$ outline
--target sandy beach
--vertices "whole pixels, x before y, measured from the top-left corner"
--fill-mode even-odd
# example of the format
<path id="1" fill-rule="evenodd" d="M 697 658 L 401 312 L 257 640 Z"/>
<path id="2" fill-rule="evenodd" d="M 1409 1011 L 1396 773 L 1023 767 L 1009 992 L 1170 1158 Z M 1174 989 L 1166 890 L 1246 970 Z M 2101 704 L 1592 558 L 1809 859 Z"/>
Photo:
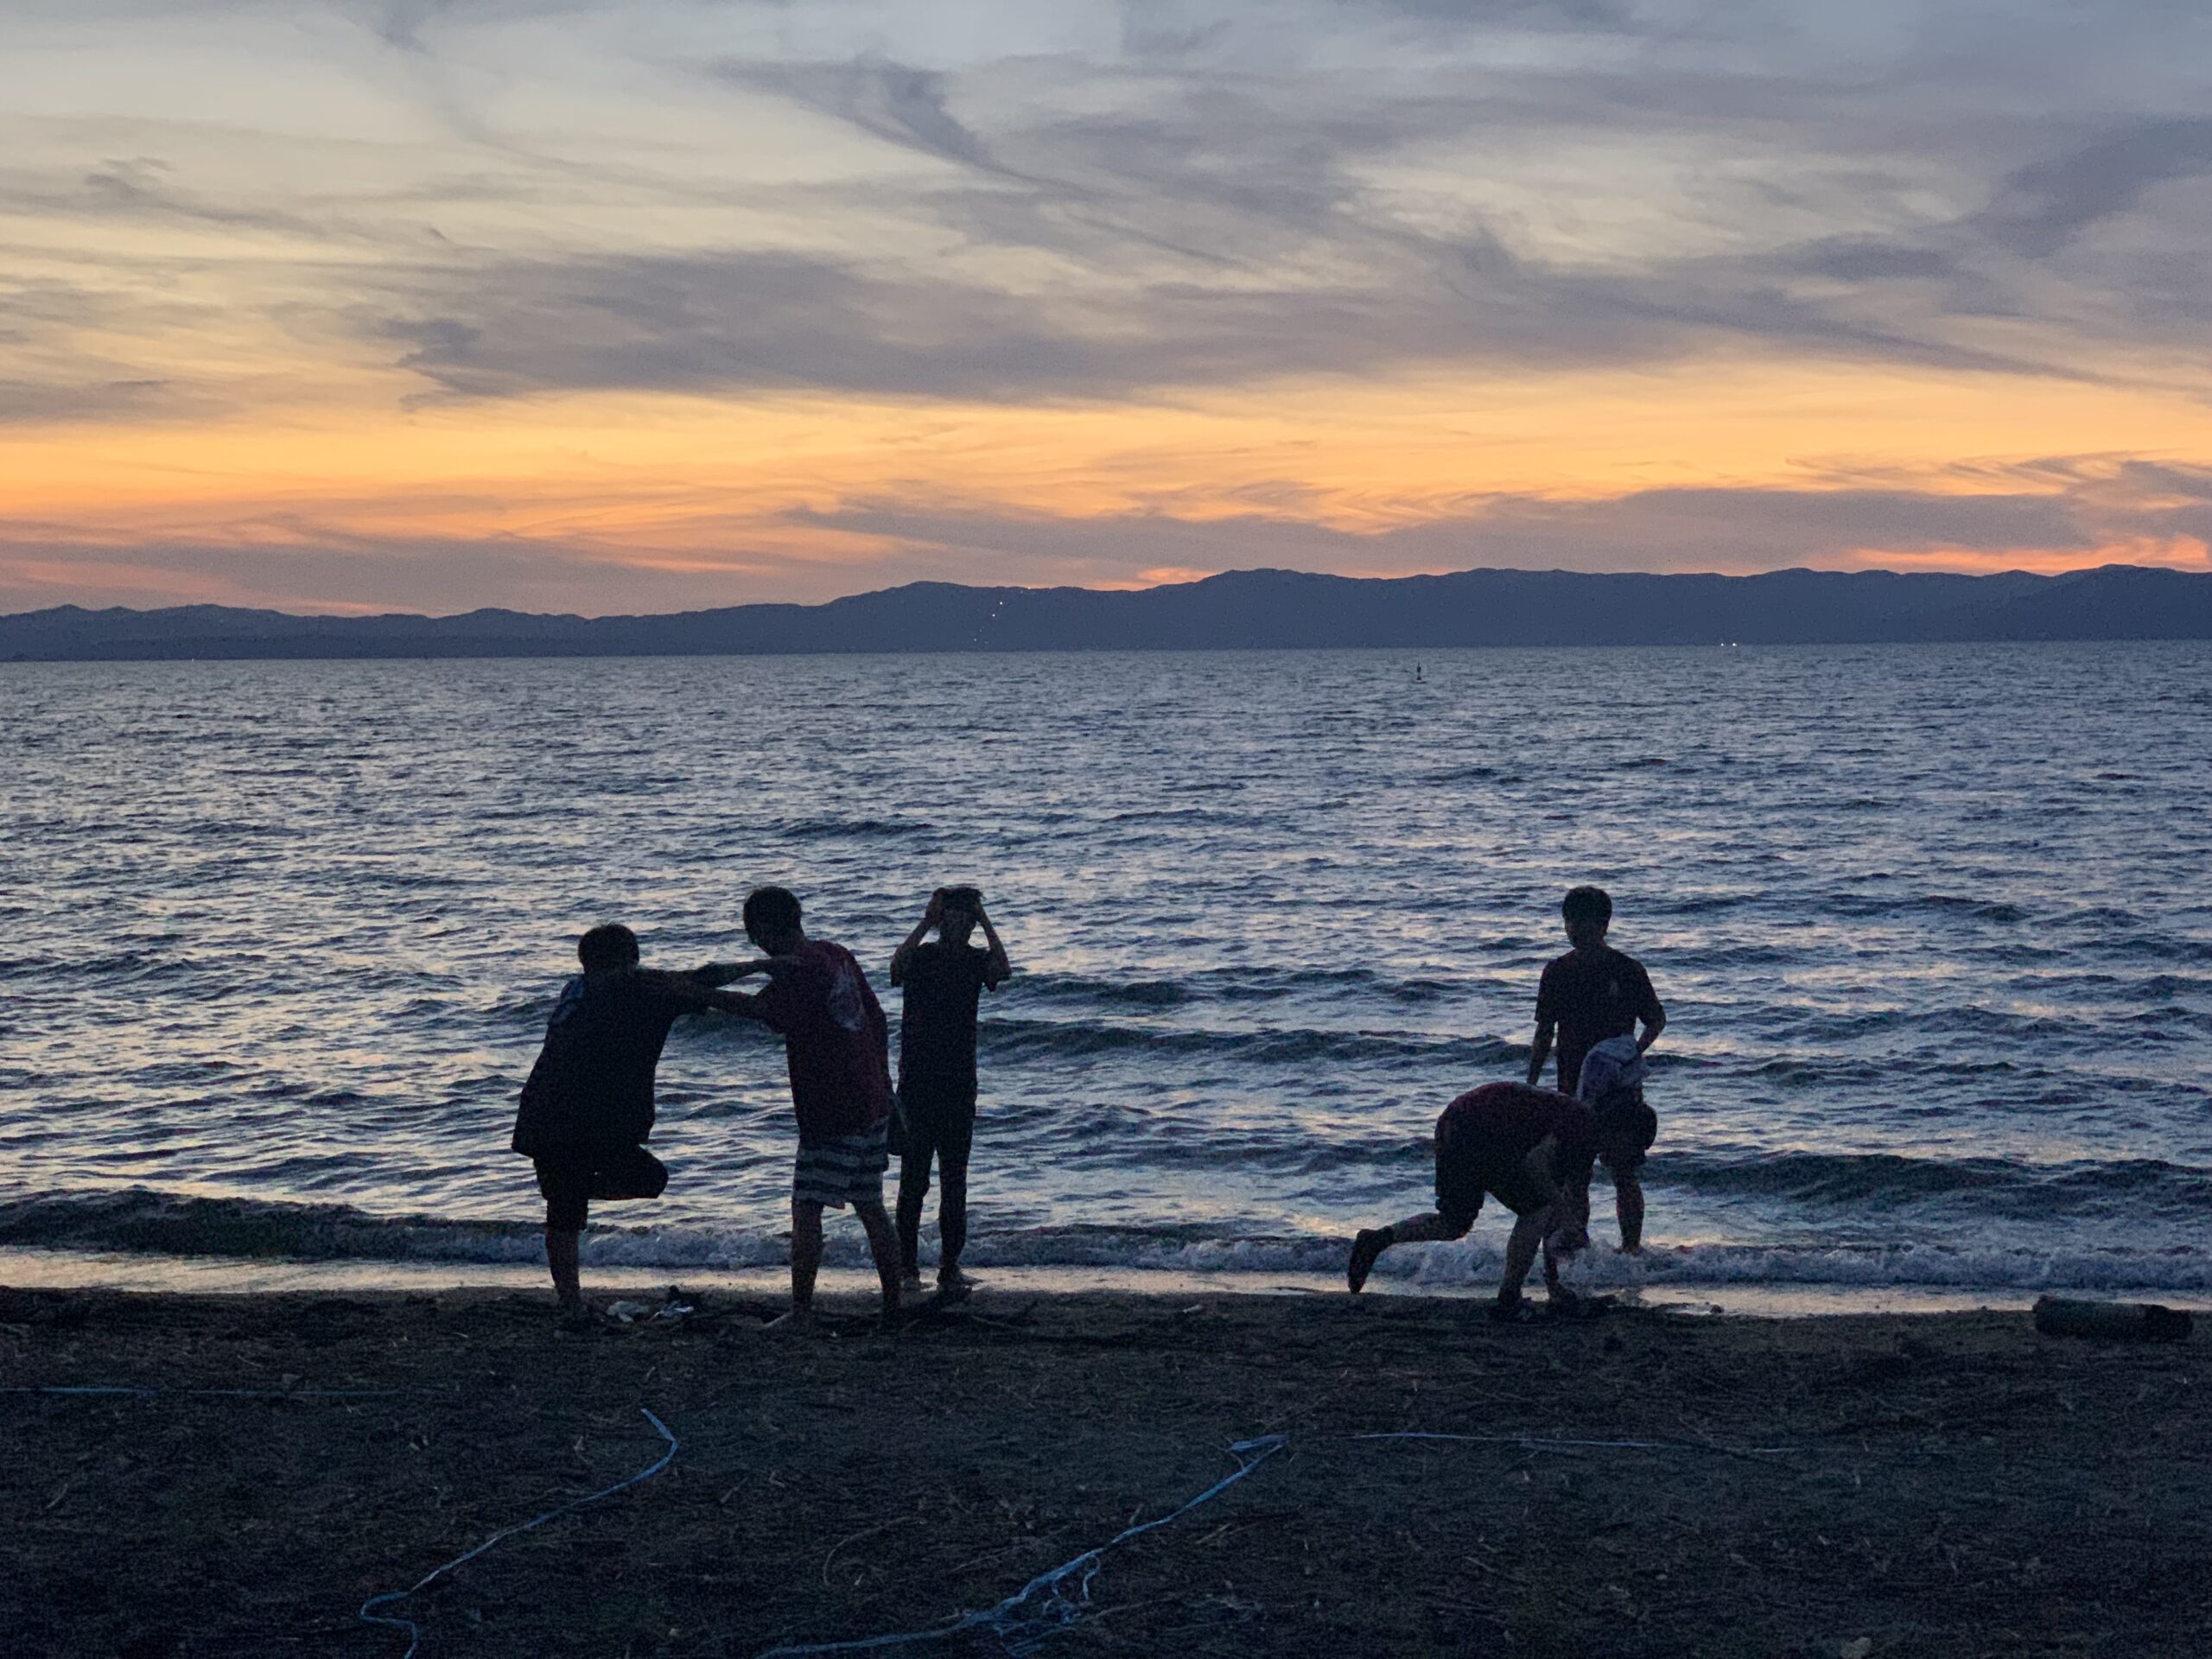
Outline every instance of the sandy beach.
<path id="1" fill-rule="evenodd" d="M 1219 1655 L 2169 1654 L 2201 1650 L 2212 1434 L 2203 1408 L 2203 1342 L 2137 1348 L 2044 1339 L 2014 1313 L 1760 1320 L 1628 1311 L 1589 1324 L 1494 1327 L 1478 1304 L 1411 1297 L 990 1296 L 884 1338 L 849 1298 L 810 1338 L 765 1335 L 770 1300 L 696 1296 L 689 1316 L 564 1333 L 537 1296 L 187 1297 L 22 1290 L 0 1296 L 0 1408 L 8 1417 L 0 1620 L 11 1654 L 401 1656 L 407 1632 L 358 1619 L 365 1599 L 405 1587 L 499 1531 L 647 1469 L 668 1450 L 647 1409 L 678 1442 L 660 1473 L 497 1546 L 385 1611 L 418 1624 L 423 1656 L 732 1655 L 926 1629 L 995 1605 L 1042 1573 L 1194 1497 L 1240 1467 L 1231 1443 L 1287 1437 L 1217 1497 L 1105 1554 L 1072 1623 L 1076 1593 L 902 1652 L 1208 1653 Z M 1492 1439 L 1361 1440 L 1408 1431 Z M 151 1393 L 40 1393 L 92 1385 Z"/>

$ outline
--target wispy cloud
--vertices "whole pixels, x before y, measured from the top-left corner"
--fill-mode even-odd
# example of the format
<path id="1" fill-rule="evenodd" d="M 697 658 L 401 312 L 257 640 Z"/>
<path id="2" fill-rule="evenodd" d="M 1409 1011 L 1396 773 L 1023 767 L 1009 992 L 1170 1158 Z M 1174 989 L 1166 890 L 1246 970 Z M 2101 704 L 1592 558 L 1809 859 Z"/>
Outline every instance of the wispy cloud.
<path id="1" fill-rule="evenodd" d="M 1908 38 L 1883 61 L 1813 66 L 1808 28 L 1716 39 L 1651 6 L 1293 8 L 1284 45 L 1185 9 L 1144 8 L 1143 50 L 1106 62 L 1081 54 L 938 68 L 861 55 L 838 61 L 716 58 L 705 77 L 849 128 L 883 158 L 810 191 L 817 225 L 875 219 L 902 234 L 802 251 L 741 247 L 489 257 L 409 273 L 388 327 L 447 343 L 402 359 L 447 391 L 487 397 L 607 385 L 707 390 L 806 385 L 951 398 L 1122 397 L 1164 387 L 1393 372 L 1409 362 L 1512 367 L 1649 363 L 1739 349 L 2064 378 L 2126 372 L 2105 346 L 2207 355 L 2142 269 L 2161 247 L 2177 257 L 2207 228 L 2198 200 L 2176 197 L 2212 162 L 2212 123 L 2091 104 L 2031 121 L 2022 68 L 1944 88 L 1927 84 Z M 1479 49 L 1538 23 L 1587 48 L 1529 47 L 1491 61 Z M 2083 244 L 2092 227 L 2136 215 L 2127 259 Z M 2117 60 L 2170 13 L 2143 7 L 2104 46 Z M 1452 43 L 1431 61 L 1388 25 L 1412 16 Z M 1643 224 L 1626 194 L 1650 187 L 1662 196 Z"/>

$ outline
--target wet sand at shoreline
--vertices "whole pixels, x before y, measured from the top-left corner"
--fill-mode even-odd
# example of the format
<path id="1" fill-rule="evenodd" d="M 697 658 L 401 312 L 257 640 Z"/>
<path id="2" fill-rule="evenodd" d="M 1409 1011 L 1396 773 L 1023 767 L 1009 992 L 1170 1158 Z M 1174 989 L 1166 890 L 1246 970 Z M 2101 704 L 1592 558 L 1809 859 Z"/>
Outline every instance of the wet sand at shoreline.
<path id="1" fill-rule="evenodd" d="M 357 1620 L 364 1599 L 405 1587 L 494 1533 L 645 1469 L 667 1450 L 645 1408 L 680 1442 L 667 1469 L 613 1497 L 507 1541 L 388 1611 L 420 1624 L 423 1656 L 730 1655 L 924 1629 L 991 1605 L 1132 1523 L 1167 1513 L 1238 1468 L 1230 1443 L 1281 1434 L 1287 1442 L 1220 1496 L 1103 1557 L 1084 1617 L 1042 1639 L 1050 1654 L 1553 1656 L 2172 1653 L 2201 1649 L 2212 1521 L 2202 1344 L 2103 1346 L 2044 1338 L 2011 1313 L 1759 1321 L 1630 1310 L 1589 1324 L 1495 1327 L 1477 1301 L 1423 1298 L 991 1294 L 887 1339 L 849 1297 L 810 1338 L 764 1333 L 772 1300 L 709 1292 L 686 1318 L 562 1332 L 543 1296 L 499 1293 L 224 1297 L 0 1291 L 0 1387 L 135 1386 L 150 1395 L 7 1393 L 0 1621 L 10 1654 L 402 1656 L 406 1634 Z M 995 1655 L 1007 1643 L 977 1628 L 900 1652 Z M 1354 1439 L 1406 1431 L 1497 1438 L 1459 1441 Z"/>

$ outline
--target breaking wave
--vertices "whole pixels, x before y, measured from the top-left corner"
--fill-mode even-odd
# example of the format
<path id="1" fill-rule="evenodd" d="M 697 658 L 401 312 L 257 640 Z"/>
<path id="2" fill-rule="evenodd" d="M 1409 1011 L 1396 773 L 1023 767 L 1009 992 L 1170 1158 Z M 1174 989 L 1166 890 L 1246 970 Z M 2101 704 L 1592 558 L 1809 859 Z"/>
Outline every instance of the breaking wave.
<path id="1" fill-rule="evenodd" d="M 508 1264 L 537 1262 L 543 1249 L 536 1223 L 378 1216 L 349 1206 L 198 1197 L 132 1190 L 0 1200 L 0 1246 L 137 1253 L 188 1258 Z M 1578 1267 L 1580 1281 L 1603 1287 L 1796 1286 L 2212 1291 L 2212 1250 L 2190 1243 L 2152 1249 L 1991 1242 L 1961 1245 L 1802 1242 L 1770 1245 L 1704 1243 L 1656 1248 L 1633 1260 L 1599 1249 Z M 1328 1275 L 1342 1272 L 1347 1238 L 1329 1234 L 1243 1234 L 1224 1225 L 1043 1227 L 977 1235 L 965 1258 L 976 1268 L 1077 1268 L 1130 1273 Z M 602 1266 L 686 1271 L 733 1271 L 779 1266 L 787 1259 L 785 1235 L 767 1227 L 681 1222 L 636 1227 L 594 1225 L 586 1245 L 588 1260 Z M 1496 1275 L 1504 1243 L 1504 1228 L 1481 1224 L 1466 1240 L 1395 1251 L 1377 1269 L 1379 1281 L 1433 1287 Z M 854 1229 L 833 1229 L 828 1255 L 833 1265 L 861 1266 L 865 1247 Z"/>

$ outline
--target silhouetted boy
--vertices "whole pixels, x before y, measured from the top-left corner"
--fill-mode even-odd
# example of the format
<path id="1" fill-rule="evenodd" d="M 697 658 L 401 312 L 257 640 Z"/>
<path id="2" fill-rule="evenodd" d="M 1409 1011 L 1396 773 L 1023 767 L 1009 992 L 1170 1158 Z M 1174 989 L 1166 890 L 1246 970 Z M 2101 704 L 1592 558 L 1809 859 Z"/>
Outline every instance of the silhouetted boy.
<path id="1" fill-rule="evenodd" d="M 892 1095 L 887 1054 L 887 1022 L 860 965 L 843 946 L 808 938 L 802 926 L 800 901 L 786 889 L 768 886 L 749 894 L 742 909 L 746 932 L 769 960 L 749 967 L 714 970 L 721 977 L 765 970 L 770 983 L 758 995 L 731 994 L 734 1003 L 784 1035 L 799 1141 L 792 1188 L 791 1313 L 775 1323 L 791 1328 L 809 1324 L 823 1246 L 823 1210 L 850 1205 L 863 1226 L 881 1285 L 885 1326 L 895 1325 L 899 1301 L 897 1246 L 882 1195 Z"/>
<path id="2" fill-rule="evenodd" d="M 643 969 L 636 935 L 621 925 L 604 925 L 585 932 L 577 947 L 583 972 L 566 982 L 550 1017 L 543 1046 L 524 1087 L 511 1143 L 513 1152 L 532 1158 L 545 1205 L 548 1264 L 564 1315 L 574 1321 L 585 1313 L 579 1281 L 579 1243 L 590 1201 L 659 1197 L 668 1172 L 643 1146 L 654 1124 L 654 1075 L 670 1028 L 684 1014 L 714 1008 L 741 1012 L 738 1000 L 710 988 L 699 976 Z"/>
<path id="3" fill-rule="evenodd" d="M 1573 948 L 1546 966 L 1540 982 L 1535 1037 L 1527 1081 L 1537 1084 L 1556 1036 L 1558 1089 L 1567 1096 L 1577 1094 L 1585 1058 L 1595 1045 L 1616 1037 L 1634 1037 L 1638 1055 L 1651 1047 L 1668 1021 L 1643 964 L 1605 943 L 1613 909 L 1610 896 L 1599 887 L 1578 887 L 1567 893 L 1561 906 L 1566 931 Z M 1632 1157 L 1605 1159 L 1616 1191 L 1616 1205 L 1624 1254 L 1640 1253 L 1644 1205 L 1639 1172 L 1643 1160 L 1641 1152 Z"/>
<path id="4" fill-rule="evenodd" d="M 1000 985 L 1012 973 L 1008 957 L 973 886 L 938 888 L 919 922 L 890 959 L 891 983 L 903 990 L 900 1065 L 895 1111 L 901 1160 L 896 1220 L 905 1281 L 918 1291 L 918 1229 L 934 1157 L 940 1179 L 938 1293 L 945 1301 L 964 1299 L 971 1287 L 958 1266 L 967 1235 L 967 1177 L 976 1106 L 976 1030 L 980 993 Z M 976 948 L 968 941 L 980 925 L 988 948 Z M 939 938 L 924 942 L 932 926 Z"/>
<path id="5" fill-rule="evenodd" d="M 1398 1243 L 1457 1239 L 1467 1234 L 1489 1193 L 1516 1213 L 1492 1317 L 1513 1320 L 1531 1317 L 1521 1293 L 1541 1241 L 1548 1291 L 1554 1308 L 1572 1310 L 1578 1300 L 1559 1280 L 1557 1261 L 1587 1244 L 1588 1185 L 1594 1157 L 1638 1152 L 1649 1145 L 1656 1127 L 1648 1107 L 1637 1106 L 1597 1111 L 1556 1091 L 1508 1082 L 1482 1085 L 1452 1100 L 1438 1120 L 1434 1138 L 1436 1209 L 1389 1226 L 1357 1233 L 1346 1271 L 1349 1288 L 1358 1294 L 1382 1252 Z"/>

